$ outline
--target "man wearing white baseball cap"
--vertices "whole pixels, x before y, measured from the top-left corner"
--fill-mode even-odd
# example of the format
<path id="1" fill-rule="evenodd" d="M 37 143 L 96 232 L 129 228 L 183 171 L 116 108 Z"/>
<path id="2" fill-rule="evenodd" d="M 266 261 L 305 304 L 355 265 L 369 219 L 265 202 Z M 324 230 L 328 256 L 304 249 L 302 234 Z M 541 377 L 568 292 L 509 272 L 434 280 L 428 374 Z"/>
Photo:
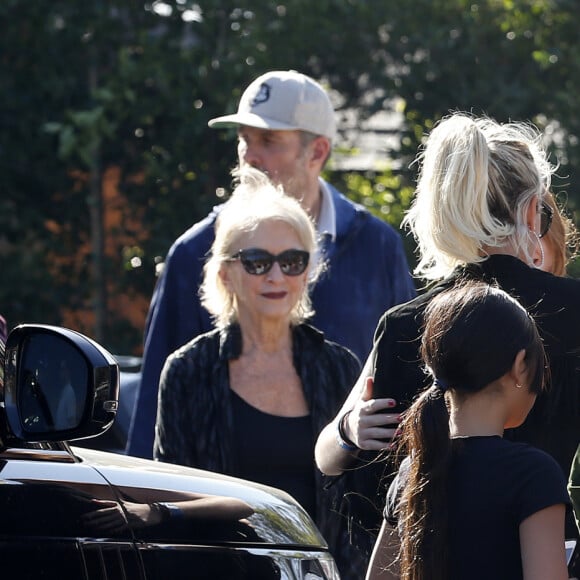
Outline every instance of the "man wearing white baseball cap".
<path id="1" fill-rule="evenodd" d="M 316 312 L 310 323 L 323 331 L 327 338 L 350 348 L 363 361 L 370 351 L 375 327 L 384 310 L 416 296 L 400 236 L 392 227 L 373 216 L 361 206 L 353 203 L 319 176 L 330 154 L 336 131 L 335 114 L 328 95 L 319 83 L 297 71 L 273 71 L 264 74 L 252 82 L 243 93 L 236 113 L 209 120 L 211 128 L 236 127 L 238 132 L 238 157 L 240 165 L 251 165 L 267 173 L 273 181 L 282 185 L 287 193 L 299 200 L 315 221 L 320 237 L 326 269 L 312 290 L 312 302 Z M 202 221 L 194 225 L 174 242 L 169 252 L 152 298 L 146 328 L 142 378 L 127 449 L 129 454 L 145 457 L 152 456 L 159 377 L 166 357 L 179 347 L 196 336 L 212 329 L 210 317 L 200 304 L 198 290 L 206 255 L 213 241 L 215 220 L 220 210 L 219 205 Z"/>
<path id="2" fill-rule="evenodd" d="M 323 182 L 318 177 L 331 151 L 332 143 L 336 135 L 336 123 L 334 111 L 329 97 L 321 85 L 312 79 L 295 71 L 274 71 L 263 75 L 254 80 L 243 93 L 236 113 L 209 120 L 208 126 L 215 128 L 238 127 L 238 156 L 240 164 L 246 163 L 256 167 L 269 174 L 273 181 L 281 183 L 288 194 L 298 198 L 314 219 L 319 223 L 320 214 L 325 205 L 323 201 L 328 193 Z M 327 215 L 323 223 L 324 227 L 332 227 L 334 205 L 328 196 Z M 354 349 L 359 356 L 364 353 L 359 349 Z M 353 344 L 346 344 L 353 349 Z"/>

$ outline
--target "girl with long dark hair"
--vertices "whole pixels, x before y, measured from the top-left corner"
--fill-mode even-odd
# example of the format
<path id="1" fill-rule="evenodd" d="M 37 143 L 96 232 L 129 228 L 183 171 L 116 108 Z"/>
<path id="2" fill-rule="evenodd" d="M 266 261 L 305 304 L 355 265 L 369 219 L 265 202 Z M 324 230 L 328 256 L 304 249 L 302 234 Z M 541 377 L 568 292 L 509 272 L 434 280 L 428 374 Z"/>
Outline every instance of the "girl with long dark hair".
<path id="1" fill-rule="evenodd" d="M 568 579 L 564 546 L 564 508 L 569 502 L 564 474 L 552 456 L 529 445 L 503 439 L 504 429 L 513 428 L 522 424 L 545 385 L 545 353 L 535 323 L 522 306 L 504 291 L 483 283 L 470 282 L 436 296 L 427 307 L 420 351 L 432 384 L 422 392 L 404 415 L 398 444 L 405 457 L 388 493 L 384 518 L 399 531 L 400 544 L 399 557 L 395 564 L 402 580 L 519 579 Z M 381 553 L 384 535 L 389 533 L 385 524 L 376 545 L 369 571 L 369 579 L 384 578 Z"/>

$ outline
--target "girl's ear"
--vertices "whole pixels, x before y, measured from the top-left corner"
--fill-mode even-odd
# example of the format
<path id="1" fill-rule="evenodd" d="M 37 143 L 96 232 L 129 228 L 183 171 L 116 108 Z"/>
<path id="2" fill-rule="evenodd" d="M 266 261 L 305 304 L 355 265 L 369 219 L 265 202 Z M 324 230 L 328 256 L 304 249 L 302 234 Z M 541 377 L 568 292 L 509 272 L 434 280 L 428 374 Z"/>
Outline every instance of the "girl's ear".
<path id="1" fill-rule="evenodd" d="M 526 350 L 522 348 L 517 354 L 514 360 L 511 371 L 512 377 L 515 381 L 517 385 L 522 385 L 527 383 L 527 365 L 525 360 L 526 354 Z"/>

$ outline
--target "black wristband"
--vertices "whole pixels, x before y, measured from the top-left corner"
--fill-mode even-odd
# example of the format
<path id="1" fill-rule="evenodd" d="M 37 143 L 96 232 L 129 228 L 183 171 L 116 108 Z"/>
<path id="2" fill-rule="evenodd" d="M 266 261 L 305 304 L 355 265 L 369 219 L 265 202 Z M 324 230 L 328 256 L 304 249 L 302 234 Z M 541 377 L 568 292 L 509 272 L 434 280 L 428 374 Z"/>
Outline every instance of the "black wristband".
<path id="1" fill-rule="evenodd" d="M 339 420 L 337 426 L 337 430 L 336 439 L 339 446 L 343 449 L 349 451 L 356 451 L 359 449 L 354 442 L 353 442 L 346 436 L 344 427 L 344 423 L 351 411 L 349 409 Z"/>

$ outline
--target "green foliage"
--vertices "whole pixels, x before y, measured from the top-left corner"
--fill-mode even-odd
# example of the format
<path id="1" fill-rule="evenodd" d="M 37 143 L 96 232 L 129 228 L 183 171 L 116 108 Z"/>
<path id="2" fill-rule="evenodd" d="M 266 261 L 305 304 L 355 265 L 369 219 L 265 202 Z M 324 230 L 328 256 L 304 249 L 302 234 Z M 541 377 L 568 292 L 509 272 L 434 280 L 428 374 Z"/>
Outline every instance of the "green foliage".
<path id="1" fill-rule="evenodd" d="M 392 225 L 395 229 L 399 229 L 405 212 L 410 206 L 415 188 L 406 183 L 403 176 L 394 174 L 392 170 L 386 169 L 382 171 L 368 171 L 326 172 L 324 176 L 336 187 L 354 201 L 362 205 L 378 218 Z M 414 242 L 411 235 L 401 231 L 411 270 L 416 263 Z"/>
<path id="2" fill-rule="evenodd" d="M 172 241 L 220 200 L 215 190 L 229 187 L 235 152 L 233 132 L 209 130 L 208 119 L 235 110 L 243 88 L 256 76 L 269 69 L 298 69 L 328 85 L 340 119 L 354 112 L 354 127 L 375 114 L 402 102 L 403 118 L 396 147 L 384 152 L 393 169 L 329 174 L 331 181 L 378 216 L 397 227 L 411 199 L 415 167 L 410 164 L 423 137 L 437 119 L 458 108 L 503 119 L 531 119 L 545 129 L 564 178 L 556 183 L 559 193 L 565 192 L 571 212 L 580 211 L 580 102 L 575 98 L 580 80 L 580 40 L 577 33 L 576 2 L 569 0 L 402 0 L 398 2 L 368 2 L 360 0 L 263 0 L 169 0 L 165 1 L 101 0 L 74 2 L 67 0 L 3 0 L 0 4 L 0 79 L 2 194 L 0 198 L 0 253 L 4 267 L 0 309 L 11 325 L 26 321 L 73 324 L 91 335 L 96 281 L 94 235 L 95 190 L 103 192 L 105 214 L 104 263 L 108 301 L 105 345 L 127 353 L 140 350 L 144 313 L 153 289 L 155 264 L 164 257 Z M 128 317 L 128 307 L 141 309 L 140 316 Z M 414 248 L 407 236 L 410 260 Z"/>
<path id="3" fill-rule="evenodd" d="M 580 278 L 580 259 L 576 258 L 576 259 L 572 260 L 567 269 L 568 275 L 575 278 Z"/>

